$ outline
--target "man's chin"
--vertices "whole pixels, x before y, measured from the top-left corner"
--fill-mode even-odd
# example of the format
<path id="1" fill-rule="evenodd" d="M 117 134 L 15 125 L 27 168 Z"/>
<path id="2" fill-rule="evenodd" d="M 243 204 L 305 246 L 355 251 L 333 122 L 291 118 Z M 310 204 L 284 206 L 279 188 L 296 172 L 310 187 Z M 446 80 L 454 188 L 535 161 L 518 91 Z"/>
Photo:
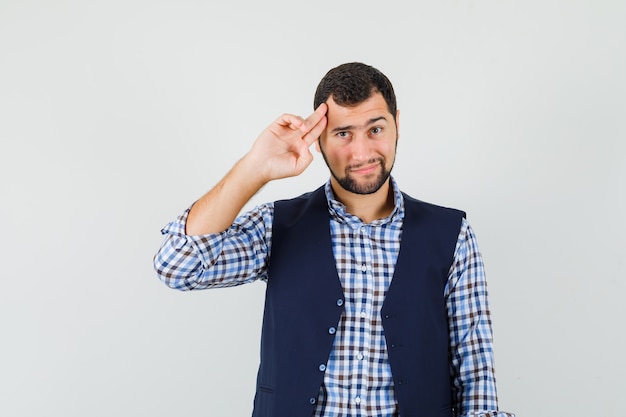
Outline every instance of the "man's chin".
<path id="1" fill-rule="evenodd" d="M 349 176 L 339 180 L 339 183 L 345 190 L 355 194 L 363 195 L 367 195 L 376 193 L 386 182 L 389 176 L 378 175 L 375 179 L 370 180 L 364 179 L 358 180 L 351 176 Z"/>

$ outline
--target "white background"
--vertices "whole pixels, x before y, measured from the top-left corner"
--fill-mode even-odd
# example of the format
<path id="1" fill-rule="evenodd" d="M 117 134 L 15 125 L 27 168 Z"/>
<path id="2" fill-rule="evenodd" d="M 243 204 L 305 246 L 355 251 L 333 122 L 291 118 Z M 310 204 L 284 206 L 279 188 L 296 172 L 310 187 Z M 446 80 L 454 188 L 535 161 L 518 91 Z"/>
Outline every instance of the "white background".
<path id="1" fill-rule="evenodd" d="M 496 367 L 501 408 L 525 416 L 623 416 L 626 338 L 624 329 L 626 172 L 626 3 L 617 0 L 467 1 L 229 1 L 0 1 L 0 278 L 0 416 L 247 416 L 251 412 L 257 363 L 264 285 L 259 283 L 234 289 L 180 293 L 163 286 L 152 269 L 152 258 L 162 240 L 159 230 L 220 179 L 270 122 L 283 112 L 309 115 L 317 82 L 332 66 L 360 60 L 381 69 L 394 82 L 401 114 L 399 153 L 394 174 L 403 190 L 421 199 L 466 210 L 478 237 L 487 267 L 495 340 Z M 322 184 L 329 175 L 319 155 L 303 176 L 268 185 L 250 204 L 298 195 Z"/>

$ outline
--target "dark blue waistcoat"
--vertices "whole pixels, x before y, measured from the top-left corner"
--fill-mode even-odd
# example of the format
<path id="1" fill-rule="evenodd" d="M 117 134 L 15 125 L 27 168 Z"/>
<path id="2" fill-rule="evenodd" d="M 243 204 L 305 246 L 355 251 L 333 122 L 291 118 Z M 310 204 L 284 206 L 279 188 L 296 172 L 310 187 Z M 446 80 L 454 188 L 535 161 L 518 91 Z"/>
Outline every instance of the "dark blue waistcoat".
<path id="1" fill-rule="evenodd" d="M 253 417 L 308 417 L 312 415 L 324 374 L 324 366 L 327 362 L 343 309 L 344 295 L 337 271 L 331 243 L 328 206 L 323 187 L 295 199 L 276 202 L 261 343 L 261 361 L 258 374 Z M 464 212 L 423 203 L 405 195 L 405 214 L 400 250 L 391 284 L 387 292 L 381 313 L 400 417 L 448 417 L 452 416 L 447 316 L 443 294 Z"/>

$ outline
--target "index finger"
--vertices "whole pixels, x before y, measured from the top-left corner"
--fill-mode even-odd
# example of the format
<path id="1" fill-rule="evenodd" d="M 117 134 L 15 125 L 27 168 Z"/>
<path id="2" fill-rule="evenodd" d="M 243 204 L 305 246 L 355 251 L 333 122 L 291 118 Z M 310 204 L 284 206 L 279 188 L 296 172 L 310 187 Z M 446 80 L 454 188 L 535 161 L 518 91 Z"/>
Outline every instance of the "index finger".
<path id="1" fill-rule="evenodd" d="M 311 131 L 319 122 L 326 114 L 328 107 L 326 103 L 321 103 L 313 113 L 303 121 L 302 125 L 300 125 L 300 130 L 305 134 Z"/>

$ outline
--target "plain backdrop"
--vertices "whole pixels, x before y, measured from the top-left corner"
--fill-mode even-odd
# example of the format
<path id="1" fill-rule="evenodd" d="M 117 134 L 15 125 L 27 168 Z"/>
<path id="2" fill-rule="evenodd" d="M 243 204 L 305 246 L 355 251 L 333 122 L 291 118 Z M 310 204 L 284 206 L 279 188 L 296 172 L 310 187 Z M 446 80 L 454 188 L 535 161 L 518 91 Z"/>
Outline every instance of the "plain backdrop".
<path id="1" fill-rule="evenodd" d="M 0 416 L 248 416 L 252 410 L 264 292 L 261 282 L 233 289 L 184 293 L 168 289 L 156 278 L 151 259 L 161 243 L 160 229 L 218 181 L 271 121 L 284 112 L 309 115 L 317 82 L 332 66 L 360 60 L 381 69 L 394 83 L 401 112 L 400 139 L 394 174 L 403 190 L 422 200 L 466 210 L 486 262 L 494 330 L 496 369 L 501 408 L 521 416 L 624 416 L 625 335 L 626 81 L 626 3 L 617 0 L 345 1 L 156 1 L 0 0 L 0 335 Z M 267 185 L 249 204 L 295 196 L 322 184 L 329 176 L 320 155 L 302 176 Z"/>

